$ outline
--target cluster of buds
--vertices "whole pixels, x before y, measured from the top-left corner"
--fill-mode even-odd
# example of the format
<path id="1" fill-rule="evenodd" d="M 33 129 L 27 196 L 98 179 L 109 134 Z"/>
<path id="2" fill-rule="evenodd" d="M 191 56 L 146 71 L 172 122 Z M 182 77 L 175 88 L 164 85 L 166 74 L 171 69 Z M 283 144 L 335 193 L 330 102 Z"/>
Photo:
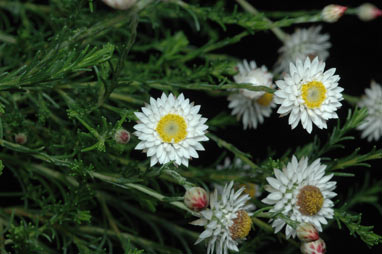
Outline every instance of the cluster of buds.
<path id="1" fill-rule="evenodd" d="M 185 194 L 184 197 L 184 202 L 186 206 L 192 210 L 197 211 L 199 211 L 205 209 L 209 204 L 209 199 L 207 193 L 203 188 L 199 187 L 192 187 L 188 189 L 187 189 Z"/>
<path id="2" fill-rule="evenodd" d="M 357 8 L 357 14 L 360 20 L 361 19 L 363 21 L 369 21 L 374 19 L 378 17 L 378 16 L 382 16 L 382 10 L 381 10 L 374 5 L 370 3 L 365 3 L 363 4 Z"/>
<path id="3" fill-rule="evenodd" d="M 297 228 L 297 236 L 302 243 L 300 249 L 302 254 L 324 254 L 326 251 L 326 245 L 324 241 L 320 238 L 317 230 L 312 224 L 308 223 L 301 223 Z"/>
<path id="4" fill-rule="evenodd" d="M 369 21 L 374 19 L 378 17 L 378 16 L 382 16 L 382 10 L 378 8 L 374 5 L 370 3 L 364 3 L 357 8 L 353 11 L 349 11 L 350 13 L 354 13 L 358 16 L 360 20 L 365 21 Z M 321 16 L 322 20 L 329 23 L 333 23 L 339 20 L 343 15 L 348 8 L 344 6 L 333 4 L 329 4 L 331 5 L 328 5 L 322 9 Z"/>
<path id="5" fill-rule="evenodd" d="M 347 9 L 347 7 L 339 5 L 331 4 L 323 8 L 322 13 L 321 11 L 322 20 L 329 23 L 333 23 L 337 21 L 342 17 L 344 13 Z"/>

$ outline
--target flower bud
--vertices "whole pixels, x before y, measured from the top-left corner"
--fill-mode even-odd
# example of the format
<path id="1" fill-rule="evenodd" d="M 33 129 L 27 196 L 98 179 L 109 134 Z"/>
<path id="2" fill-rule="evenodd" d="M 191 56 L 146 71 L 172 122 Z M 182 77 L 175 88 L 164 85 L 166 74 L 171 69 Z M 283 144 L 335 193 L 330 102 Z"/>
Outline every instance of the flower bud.
<path id="1" fill-rule="evenodd" d="M 25 133 L 19 133 L 17 134 L 16 134 L 14 138 L 16 143 L 22 145 L 26 143 L 27 141 L 27 137 Z"/>
<path id="2" fill-rule="evenodd" d="M 315 240 L 319 239 L 319 236 L 318 232 L 316 229 L 312 224 L 308 223 L 302 223 L 297 227 L 296 232 L 297 230 L 297 237 L 298 237 L 300 241 L 305 242 L 317 241 Z"/>
<path id="3" fill-rule="evenodd" d="M 122 10 L 126 10 L 130 8 L 130 7 L 136 3 L 136 0 L 103 0 L 104 3 L 111 7 L 115 9 Z"/>
<path id="4" fill-rule="evenodd" d="M 337 21 L 344 13 L 347 9 L 347 7 L 339 5 L 331 4 L 323 8 L 321 15 L 322 16 L 322 20 L 329 23 L 333 23 Z"/>
<path id="5" fill-rule="evenodd" d="M 116 131 L 114 135 L 114 139 L 116 143 L 123 144 L 127 144 L 129 141 L 131 136 L 129 132 L 127 130 L 123 129 L 120 129 Z"/>
<path id="6" fill-rule="evenodd" d="M 197 211 L 201 210 L 207 207 L 209 202 L 208 196 L 206 192 L 203 188 L 197 187 L 188 188 L 184 196 L 184 202 L 188 208 L 193 209 L 191 210 Z"/>
<path id="7" fill-rule="evenodd" d="M 303 242 L 301 245 L 300 249 L 302 254 L 324 254 L 326 251 L 326 245 L 324 241 L 320 238 L 319 239 L 311 242 Z"/>
<path id="8" fill-rule="evenodd" d="M 382 10 L 379 9 L 374 5 L 370 3 L 365 3 L 358 7 L 357 14 L 359 18 L 363 21 L 369 21 L 374 19 L 382 15 Z"/>

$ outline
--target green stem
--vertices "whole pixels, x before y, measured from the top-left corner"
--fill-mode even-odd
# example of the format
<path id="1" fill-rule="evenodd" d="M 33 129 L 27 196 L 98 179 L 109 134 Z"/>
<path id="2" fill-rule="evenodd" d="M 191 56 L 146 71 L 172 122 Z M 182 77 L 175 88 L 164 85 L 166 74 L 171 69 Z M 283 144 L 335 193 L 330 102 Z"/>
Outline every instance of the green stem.
<path id="1" fill-rule="evenodd" d="M 112 176 L 105 175 L 97 172 L 89 172 L 91 176 L 106 182 L 111 183 L 120 187 L 128 189 L 134 189 L 141 192 L 146 194 L 160 201 L 164 202 L 169 198 L 145 186 L 139 184 L 131 183 L 127 183 L 123 182 L 123 179 L 114 177 Z M 170 201 L 169 204 L 173 205 L 173 206 L 188 212 L 191 214 L 195 215 L 195 213 L 191 210 L 185 206 L 183 202 L 175 201 Z"/>
<path id="2" fill-rule="evenodd" d="M 259 11 L 257 10 L 250 4 L 245 0 L 236 0 L 242 7 L 245 10 L 249 13 L 253 14 L 254 15 L 258 15 L 259 13 Z M 271 30 L 276 36 L 279 39 L 283 42 L 285 42 L 285 41 L 288 36 L 287 34 L 283 32 L 280 28 L 276 27 L 272 27 Z M 271 24 L 272 24 L 272 21 L 265 17 L 264 16 L 264 20 L 265 20 Z"/>
<path id="3" fill-rule="evenodd" d="M 8 35 L 4 33 L 0 32 L 0 41 L 1 41 L 12 44 L 16 44 L 17 41 L 16 38 L 10 35 Z"/>
<path id="4" fill-rule="evenodd" d="M 345 94 L 343 94 L 343 97 L 345 101 L 346 101 L 353 106 L 356 106 L 359 102 L 362 99 L 359 97 L 353 96 Z"/>
<path id="5" fill-rule="evenodd" d="M 207 136 L 216 142 L 219 147 L 223 147 L 228 150 L 235 154 L 235 156 L 239 158 L 244 162 L 250 166 L 254 169 L 259 169 L 260 167 L 254 163 L 249 159 L 250 155 L 244 153 L 231 144 L 227 142 L 222 139 L 211 133 L 208 133 Z"/>
<path id="6" fill-rule="evenodd" d="M 181 185 L 186 189 L 196 186 L 194 184 L 187 181 L 187 179 L 174 170 L 169 169 L 165 169 L 161 172 L 169 176 L 173 179 L 174 179 L 177 184 Z"/>
<path id="7" fill-rule="evenodd" d="M 123 232 L 119 233 L 119 234 L 111 230 L 109 230 L 102 228 L 90 226 L 82 226 L 75 229 L 79 232 L 83 234 L 99 235 L 103 235 L 107 234 L 107 235 L 119 238 L 120 237 L 126 240 L 131 240 L 131 241 L 147 248 L 151 247 L 159 250 L 166 251 L 160 253 L 178 253 L 178 250 L 170 248 L 171 247 L 165 247 L 159 244 L 137 236 Z"/>

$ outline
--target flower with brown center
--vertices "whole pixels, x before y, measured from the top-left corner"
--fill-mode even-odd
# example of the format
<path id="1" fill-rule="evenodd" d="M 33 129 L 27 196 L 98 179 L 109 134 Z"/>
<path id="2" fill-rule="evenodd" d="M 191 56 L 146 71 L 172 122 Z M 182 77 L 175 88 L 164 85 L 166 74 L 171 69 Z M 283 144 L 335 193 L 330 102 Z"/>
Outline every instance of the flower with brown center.
<path id="1" fill-rule="evenodd" d="M 333 191 L 335 188 L 336 182 L 330 180 L 334 175 L 325 175 L 326 166 L 320 163 L 320 159 L 315 160 L 312 164 L 308 164 L 308 158 L 302 158 L 299 162 L 294 155 L 292 161 L 288 163 L 286 168 L 281 171 L 278 169 L 274 169 L 275 177 L 266 177 L 269 184 L 264 189 L 271 193 L 261 201 L 274 207 L 269 212 L 281 213 L 290 219 L 300 224 L 305 222 L 313 225 L 318 231 L 322 231 L 322 224 L 326 224 L 328 219 L 333 218 L 333 202 L 330 200 L 337 195 Z M 275 229 L 275 233 L 279 232 L 286 224 L 286 237 L 296 236 L 296 230 L 286 223 L 282 217 L 274 218 L 272 225 Z"/>
<path id="2" fill-rule="evenodd" d="M 233 182 L 231 182 L 225 186 L 222 192 L 218 193 L 217 188 L 210 196 L 210 207 L 201 211 L 198 215 L 201 218 L 190 223 L 194 225 L 204 226 L 205 230 L 200 234 L 198 239 L 195 244 L 205 240 L 207 241 L 207 254 L 217 254 L 228 253 L 228 250 L 235 251 L 239 251 L 237 246 L 239 242 L 245 239 L 251 228 L 252 221 L 250 217 L 252 215 L 251 211 L 253 206 L 246 203 L 251 199 L 248 195 L 243 193 L 244 189 L 243 187 L 236 191 Z"/>

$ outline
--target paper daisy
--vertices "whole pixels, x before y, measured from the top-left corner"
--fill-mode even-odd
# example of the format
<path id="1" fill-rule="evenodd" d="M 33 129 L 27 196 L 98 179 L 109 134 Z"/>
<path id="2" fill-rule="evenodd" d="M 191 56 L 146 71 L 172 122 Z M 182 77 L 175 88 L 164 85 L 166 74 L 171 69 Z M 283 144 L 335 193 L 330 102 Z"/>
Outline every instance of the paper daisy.
<path id="1" fill-rule="evenodd" d="M 177 165 L 184 164 L 187 168 L 190 158 L 198 158 L 198 153 L 195 151 L 203 151 L 204 149 L 200 142 L 209 140 L 205 134 L 208 127 L 205 123 L 208 120 L 199 114 L 200 106 L 189 102 L 189 99 L 185 99 L 182 93 L 176 99 L 171 93 L 168 97 L 164 92 L 161 97 L 156 99 L 150 97 L 150 104 L 142 108 L 142 112 L 134 112 L 139 121 L 134 127 L 136 135 L 140 141 L 135 149 L 147 151 L 147 156 L 151 158 L 150 165 L 152 166 L 159 162 L 159 164 L 164 164 L 173 160 Z"/>
<path id="2" fill-rule="evenodd" d="M 327 128 L 326 120 L 338 118 L 336 111 L 341 105 L 340 101 L 343 99 L 342 94 L 343 88 L 338 86 L 339 76 L 334 74 L 336 68 L 332 68 L 324 72 L 325 62 L 319 62 L 318 57 L 312 61 L 307 57 L 304 63 L 298 59 L 296 64 L 290 63 L 290 74 L 286 74 L 283 80 L 276 81 L 276 84 L 279 89 L 274 94 L 274 100 L 276 104 L 281 104 L 277 112 L 283 116 L 289 113 L 289 123 L 293 129 L 301 122 L 304 129 L 311 133 L 313 123 L 320 129 Z"/>
<path id="3" fill-rule="evenodd" d="M 239 89 L 238 92 L 228 96 L 229 103 L 228 107 L 232 109 L 232 115 L 236 115 L 238 119 L 242 118 L 242 122 L 244 126 L 244 129 L 251 128 L 257 128 L 257 125 L 263 123 L 265 117 L 269 117 L 272 111 L 272 108 L 276 106 L 273 101 L 273 94 L 260 91 L 253 91 L 246 89 Z M 272 83 L 273 75 L 269 72 L 265 66 L 258 68 L 254 60 L 248 63 L 245 59 L 243 63 L 239 63 L 237 67 L 239 72 L 234 78 L 235 82 L 239 84 L 246 83 L 252 84 L 254 86 L 263 86 L 272 87 Z"/>
<path id="4" fill-rule="evenodd" d="M 308 158 L 302 158 L 299 162 L 294 155 L 292 161 L 288 163 L 286 168 L 281 171 L 278 169 L 274 169 L 275 177 L 267 177 L 266 180 L 270 185 L 265 186 L 265 190 L 271 193 L 266 198 L 261 201 L 274 207 L 269 212 L 281 213 L 290 219 L 297 222 L 301 223 L 305 222 L 310 223 L 315 226 L 317 230 L 321 232 L 322 228 L 321 224 L 327 224 L 327 219 L 333 218 L 333 202 L 330 200 L 338 194 L 333 192 L 337 183 L 333 181 L 329 181 L 333 176 L 333 174 L 325 175 L 326 166 L 321 164 L 319 159 L 315 160 L 312 164 L 308 165 Z M 272 226 L 275 230 L 275 233 L 279 232 L 287 223 L 281 218 L 278 218 L 273 221 Z M 286 229 L 286 237 L 296 237 L 296 230 L 287 224 Z"/>
<path id="5" fill-rule="evenodd" d="M 205 230 L 200 234 L 198 239 L 195 244 L 202 242 L 204 240 L 208 241 L 207 254 L 227 254 L 229 250 L 238 252 L 239 250 L 237 246 L 239 242 L 245 239 L 251 228 L 252 221 L 250 217 L 252 215 L 251 210 L 252 206 L 245 203 L 251 198 L 247 194 L 243 194 L 244 188 L 235 191 L 233 187 L 233 182 L 228 183 L 225 187 L 220 195 L 216 189 L 210 196 L 210 208 L 202 211 L 199 213 L 200 219 L 191 222 L 191 224 L 205 227 Z"/>
<path id="6" fill-rule="evenodd" d="M 308 56 L 312 58 L 319 57 L 320 60 L 325 61 L 329 54 L 328 50 L 331 46 L 331 43 L 329 41 L 330 36 L 327 34 L 320 34 L 322 26 L 314 26 L 307 29 L 298 29 L 286 39 L 283 46 L 279 50 L 280 56 L 276 65 L 275 73 L 276 72 L 280 73 L 284 72 L 288 72 L 290 62 L 294 62 L 298 59 L 303 60 Z"/>
<path id="7" fill-rule="evenodd" d="M 365 89 L 365 96 L 363 96 L 359 104 L 360 107 L 366 107 L 368 110 L 368 114 L 366 118 L 362 124 L 356 128 L 362 131 L 361 138 L 367 138 L 368 142 L 373 140 L 377 141 L 381 138 L 382 134 L 382 89 L 381 85 L 373 81 L 370 88 Z"/>

